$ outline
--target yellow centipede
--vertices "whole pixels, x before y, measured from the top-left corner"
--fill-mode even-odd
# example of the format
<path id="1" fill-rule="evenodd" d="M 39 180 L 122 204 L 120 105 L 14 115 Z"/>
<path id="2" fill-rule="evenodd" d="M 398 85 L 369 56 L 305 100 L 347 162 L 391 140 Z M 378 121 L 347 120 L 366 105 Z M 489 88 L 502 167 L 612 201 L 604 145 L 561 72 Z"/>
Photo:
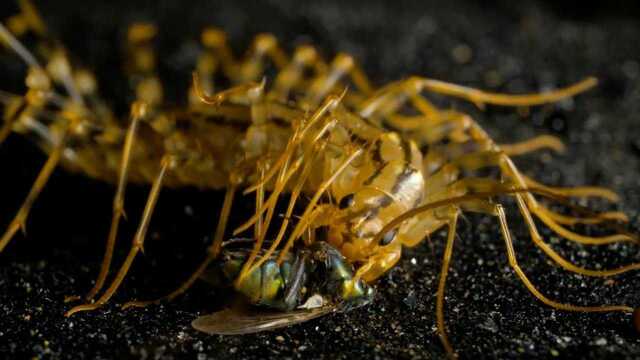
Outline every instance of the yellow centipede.
<path id="1" fill-rule="evenodd" d="M 426 95 L 438 94 L 466 100 L 481 108 L 486 104 L 525 107 L 555 102 L 581 93 L 597 85 L 592 77 L 565 88 L 538 94 L 511 95 L 491 93 L 418 76 L 375 87 L 350 55 L 340 53 L 328 64 L 310 44 L 298 47 L 291 56 L 281 49 L 273 35 L 259 34 L 243 58 L 232 54 L 223 31 L 209 27 L 202 32 L 200 56 L 195 66 L 187 104 L 179 107 L 169 106 L 158 75 L 155 48 L 156 27 L 143 22 L 130 26 L 126 39 L 126 71 L 134 98 L 129 119 L 119 119 L 101 98 L 95 75 L 73 62 L 62 44 L 52 37 L 30 1 L 19 0 L 21 12 L 0 23 L 0 40 L 28 65 L 25 94 L 0 93 L 4 108 L 0 145 L 12 132 L 31 137 L 49 156 L 22 205 L 0 239 L 0 252 L 6 248 L 18 230 L 25 227 L 28 213 L 55 168 L 60 167 L 117 185 L 104 259 L 94 286 L 83 299 L 86 303 L 70 308 L 66 316 L 99 308 L 110 300 L 121 284 L 145 242 L 147 229 L 163 187 L 197 187 L 203 189 L 226 189 L 221 215 L 204 260 L 181 286 L 161 300 L 128 302 L 125 307 L 144 306 L 182 294 L 215 263 L 222 275 L 251 304 L 282 311 L 273 315 L 242 315 L 225 311 L 197 319 L 193 327 L 210 333 L 237 334 L 275 328 L 372 302 L 373 284 L 399 261 L 403 247 L 413 247 L 444 227 L 448 232 L 437 291 L 436 320 L 439 335 L 448 356 L 457 356 L 447 337 L 444 315 L 444 294 L 459 216 L 466 211 L 494 216 L 499 222 L 510 265 L 531 294 L 554 309 L 583 312 L 635 311 L 628 305 L 579 306 L 557 302 L 542 294 L 519 267 L 501 199 L 513 198 L 535 244 L 557 264 L 568 271 L 588 276 L 607 277 L 640 268 L 640 263 L 603 271 L 583 268 L 562 257 L 541 237 L 534 219 L 538 219 L 562 238 L 581 244 L 597 245 L 638 240 L 612 223 L 628 221 L 621 212 L 595 212 L 573 206 L 579 216 L 556 213 L 539 199 L 568 205 L 571 197 L 598 197 L 617 202 L 619 196 L 607 189 L 596 187 L 561 188 L 546 186 L 520 173 L 511 157 L 546 148 L 561 152 L 565 146 L 554 136 L 540 136 L 514 145 L 497 144 L 467 113 L 435 107 Z M 132 182 L 151 185 L 143 216 L 123 264 L 112 273 L 112 257 L 123 212 L 126 186 Z M 256 213 L 232 233 L 235 237 L 252 228 L 250 239 L 226 238 L 226 226 L 238 190 L 256 202 Z M 599 237 L 580 235 L 569 228 L 575 224 L 610 226 L 616 233 Z M 486 167 L 499 169 L 499 178 L 473 176 Z M 23 45 L 22 39 L 36 39 L 34 52 Z M 268 66 L 278 70 L 271 79 L 264 75 Z M 284 214 L 277 213 L 276 205 L 286 203 Z M 231 85 L 220 89 L 220 78 Z"/>

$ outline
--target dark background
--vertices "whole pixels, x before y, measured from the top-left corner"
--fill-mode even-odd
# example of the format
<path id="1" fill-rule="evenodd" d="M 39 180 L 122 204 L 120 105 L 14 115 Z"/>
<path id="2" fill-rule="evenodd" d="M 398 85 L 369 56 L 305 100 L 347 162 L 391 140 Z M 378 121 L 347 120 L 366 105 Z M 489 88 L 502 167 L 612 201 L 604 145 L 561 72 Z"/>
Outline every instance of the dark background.
<path id="1" fill-rule="evenodd" d="M 237 52 L 245 49 L 256 32 L 274 32 L 289 51 L 300 42 L 313 42 L 329 58 L 339 51 L 353 53 L 376 84 L 415 74 L 503 92 L 535 91 L 565 85 L 592 74 L 602 81 L 598 88 L 571 100 L 533 110 L 530 117 L 519 117 L 515 110 L 490 107 L 484 114 L 458 101 L 436 98 L 442 105 L 467 109 L 499 142 L 512 142 L 543 133 L 558 134 L 571 148 L 561 157 L 545 153 L 517 160 L 523 171 L 549 184 L 594 184 L 613 187 L 624 199 L 617 207 L 591 201 L 597 209 L 614 208 L 626 211 L 632 219 L 631 230 L 639 231 L 640 187 L 640 46 L 639 7 L 636 2 L 604 2 L 596 7 L 586 7 L 579 2 L 495 2 L 482 5 L 470 1 L 424 2 L 299 2 L 294 0 L 244 3 L 196 1 L 190 2 L 166 1 L 89 3 L 78 1 L 37 2 L 44 17 L 76 57 L 97 70 L 104 95 L 120 113 L 127 109 L 125 84 L 121 76 L 120 43 L 126 25 L 134 20 L 153 20 L 159 24 L 163 74 L 169 88 L 169 98 L 178 101 L 186 88 L 198 30 L 209 23 L 224 28 Z M 172 304 L 124 312 L 114 305 L 133 298 L 150 299 L 175 287 L 202 257 L 220 207 L 221 193 L 192 190 L 163 191 L 149 233 L 145 254 L 138 257 L 131 275 L 107 308 L 64 318 L 63 296 L 87 292 L 97 272 L 110 219 L 113 187 L 58 170 L 28 218 L 28 237 L 17 236 L 0 258 L 0 358 L 197 358 L 218 357 L 257 358 L 269 356 L 347 358 L 361 357 L 442 358 L 444 353 L 435 332 L 435 295 L 443 238 L 435 236 L 432 249 L 427 244 L 406 252 L 400 264 L 379 282 L 377 299 L 372 305 L 344 314 L 336 314 L 282 331 L 235 337 L 206 336 L 190 328 L 190 321 L 212 309 L 218 298 L 202 283 Z M 461 222 L 448 285 L 446 315 L 451 341 L 464 358 L 571 357 L 600 359 L 606 356 L 639 358 L 640 342 L 630 323 L 630 316 L 618 314 L 575 314 L 551 310 L 531 296 L 510 269 L 495 220 L 471 215 Z M 574 276 L 559 269 L 534 247 L 511 203 L 508 212 L 521 267 L 549 297 L 581 304 L 619 303 L 640 306 L 638 274 L 627 274 L 608 280 Z M 46 157 L 24 139 L 13 135 L 0 149 L 0 225 L 9 223 Z M 548 240 L 566 257 L 591 268 L 605 268 L 640 260 L 636 246 L 614 245 L 596 248 L 573 245 L 545 231 Z M 121 232 L 117 262 L 126 251 L 143 207 L 147 188 L 129 187 L 126 202 L 128 218 Z M 22 68 L 14 56 L 2 55 L 1 89 L 20 92 Z M 234 208 L 236 223 L 252 210 L 248 200 Z M 471 58 L 463 62 L 453 54 L 470 48 Z M 0 8 L 3 14 L 13 11 L 8 0 Z"/>

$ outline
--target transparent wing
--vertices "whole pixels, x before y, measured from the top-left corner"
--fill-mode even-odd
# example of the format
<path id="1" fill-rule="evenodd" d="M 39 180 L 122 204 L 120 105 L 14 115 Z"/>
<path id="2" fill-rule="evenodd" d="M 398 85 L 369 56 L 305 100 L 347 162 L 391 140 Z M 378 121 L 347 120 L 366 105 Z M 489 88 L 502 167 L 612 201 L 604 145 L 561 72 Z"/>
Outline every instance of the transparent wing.
<path id="1" fill-rule="evenodd" d="M 304 322 L 327 314 L 335 310 L 335 306 L 325 306 L 307 310 L 296 310 L 288 312 L 277 313 L 271 312 L 251 312 L 245 309 L 227 309 L 207 315 L 201 316 L 196 319 L 192 322 L 192 326 L 197 330 L 210 334 L 225 335 L 236 335 L 253 333 L 280 328 Z"/>

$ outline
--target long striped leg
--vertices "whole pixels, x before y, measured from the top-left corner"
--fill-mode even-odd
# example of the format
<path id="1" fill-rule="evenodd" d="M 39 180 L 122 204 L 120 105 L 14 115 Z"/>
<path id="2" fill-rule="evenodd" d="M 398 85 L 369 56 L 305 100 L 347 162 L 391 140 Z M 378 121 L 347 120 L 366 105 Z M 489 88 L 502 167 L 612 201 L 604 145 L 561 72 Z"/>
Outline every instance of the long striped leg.
<path id="1" fill-rule="evenodd" d="M 430 92 L 464 99 L 470 101 L 480 108 L 483 108 L 485 104 L 505 106 L 533 106 L 556 102 L 566 98 L 572 97 L 588 90 L 597 85 L 597 79 L 590 77 L 572 85 L 567 87 L 543 93 L 522 94 L 516 95 L 486 92 L 476 89 L 432 79 L 417 77 L 413 77 L 407 81 L 415 81 L 418 85 L 420 90 L 425 90 Z"/>
<path id="2" fill-rule="evenodd" d="M 217 258 L 221 250 L 224 235 L 236 190 L 236 186 L 229 186 L 226 191 L 222 209 L 219 220 L 212 243 L 207 250 L 207 256 L 187 280 L 171 293 L 158 299 L 149 301 L 131 301 L 124 304 L 122 308 L 124 310 L 130 307 L 143 307 L 160 302 L 164 300 L 170 301 L 187 291 L 206 270 L 212 261 Z"/>
<path id="3" fill-rule="evenodd" d="M 556 309 L 568 311 L 583 312 L 611 312 L 618 311 L 632 313 L 634 308 L 624 305 L 583 306 L 579 306 L 570 304 L 560 303 L 550 299 L 545 296 L 532 284 L 518 264 L 512 240 L 504 211 L 501 205 L 494 205 L 495 215 L 500 221 L 501 230 L 506 246 L 509 263 L 527 289 L 538 299 L 547 305 Z"/>
<path id="4" fill-rule="evenodd" d="M 31 189 L 21 207 L 0 240 L 0 253 L 6 247 L 12 238 L 19 229 L 25 230 L 25 225 L 28 214 L 32 206 L 48 181 L 53 171 L 59 162 L 65 147 L 64 137 L 60 142 L 51 152 L 45 164 L 39 173 Z"/>
<path id="5" fill-rule="evenodd" d="M 436 318 L 438 334 L 443 345 L 449 357 L 456 358 L 457 356 L 448 338 L 445 324 L 444 309 L 444 305 L 446 282 L 453 250 L 454 241 L 456 236 L 456 228 L 458 215 L 456 212 L 448 222 L 449 226 L 447 240 L 442 260 L 441 269 L 436 300 Z"/>
<path id="6" fill-rule="evenodd" d="M 369 81 L 364 73 L 360 68 L 352 57 L 348 54 L 340 53 L 333 60 L 328 71 L 320 74 L 312 81 L 307 91 L 306 97 L 304 101 L 307 106 L 314 107 L 323 99 L 334 90 L 343 91 L 338 88 L 343 78 L 348 75 L 358 91 L 363 95 L 367 96 L 372 93 L 373 89 Z M 353 92 L 348 95 L 355 95 Z"/>
<path id="7" fill-rule="evenodd" d="M 131 110 L 131 122 L 128 129 L 125 140 L 120 167 L 118 185 L 115 197 L 113 203 L 113 212 L 111 224 L 101 268 L 94 286 L 84 298 L 90 302 L 101 289 L 102 289 L 110 268 L 119 226 L 120 220 L 124 213 L 124 199 L 128 176 L 131 154 L 135 139 L 139 121 L 145 117 L 147 112 L 147 104 L 138 102 L 132 105 Z"/>
<path id="8" fill-rule="evenodd" d="M 227 77 L 235 83 L 243 83 L 249 81 L 255 81 L 263 75 L 265 64 L 265 58 L 269 59 L 279 70 L 285 67 L 289 61 L 283 50 L 278 46 L 277 39 L 271 34 L 260 34 L 256 36 L 244 59 L 240 60 L 235 58 L 227 42 L 226 36 L 224 32 L 215 28 L 209 28 L 202 32 L 202 42 L 208 52 L 219 58 L 223 71 Z"/>
<path id="9" fill-rule="evenodd" d="M 292 61 L 287 64 L 278 74 L 275 79 L 273 86 L 268 95 L 268 99 L 274 99 L 285 103 L 289 98 L 291 91 L 299 90 L 309 84 L 304 75 L 310 70 L 314 72 L 316 78 L 327 72 L 328 66 L 319 55 L 316 49 L 309 45 L 305 45 L 297 48 L 294 53 Z"/>
<path id="10" fill-rule="evenodd" d="M 157 59 L 154 42 L 157 34 L 157 28 L 153 24 L 147 23 L 134 23 L 129 27 L 127 35 L 127 60 L 126 67 L 130 84 L 137 100 L 143 101 L 152 106 L 162 103 L 164 95 L 162 85 L 156 67 Z"/>
<path id="11" fill-rule="evenodd" d="M 147 230 L 165 177 L 168 170 L 173 169 L 176 165 L 176 160 L 169 156 L 165 156 L 162 161 L 160 168 L 152 187 L 144 210 L 143 216 L 132 242 L 130 250 L 125 260 L 108 289 L 92 304 L 85 304 L 76 306 L 66 312 L 65 316 L 70 316 L 77 312 L 94 310 L 102 306 L 114 295 L 126 276 L 136 256 L 143 248 Z"/>
<path id="12" fill-rule="evenodd" d="M 526 140 L 524 141 L 512 144 L 500 144 L 500 148 L 509 156 L 515 156 L 522 155 L 542 149 L 547 148 L 559 153 L 565 152 L 565 146 L 561 140 L 558 137 L 550 135 L 541 135 Z"/>
<path id="13" fill-rule="evenodd" d="M 23 110 L 27 108 L 28 104 L 26 100 L 22 97 L 11 94 L 1 94 L 1 102 L 5 103 L 7 110 L 4 117 L 4 124 L 0 128 L 0 146 L 13 131 L 13 126 L 18 120 Z"/>
<path id="14" fill-rule="evenodd" d="M 545 210 L 545 208 L 536 201 L 532 194 L 524 194 L 528 209 L 539 218 L 542 222 L 559 235 L 567 239 L 581 244 L 596 245 L 601 245 L 619 242 L 637 241 L 637 239 L 629 234 L 621 233 L 606 236 L 594 237 L 578 234 L 566 228 L 554 220 L 552 216 Z M 500 159 L 500 166 L 504 174 L 510 178 L 518 186 L 522 188 L 526 188 L 527 184 L 511 160 L 503 154 Z"/>

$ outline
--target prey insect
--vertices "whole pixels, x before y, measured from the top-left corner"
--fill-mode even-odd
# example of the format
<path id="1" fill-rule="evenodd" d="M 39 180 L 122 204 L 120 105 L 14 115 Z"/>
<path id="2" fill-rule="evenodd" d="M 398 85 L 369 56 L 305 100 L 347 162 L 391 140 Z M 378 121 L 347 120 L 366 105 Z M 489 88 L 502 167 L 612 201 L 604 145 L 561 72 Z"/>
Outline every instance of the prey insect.
<path id="1" fill-rule="evenodd" d="M 31 137 L 49 156 L 24 202 L 0 239 L 0 252 L 25 225 L 29 210 L 58 166 L 116 185 L 110 231 L 106 237 L 105 255 L 93 288 L 66 316 L 106 305 L 118 290 L 145 243 L 148 227 L 163 187 L 197 187 L 203 189 L 226 189 L 221 214 L 204 260 L 176 290 L 159 300 L 128 302 L 124 307 L 138 307 L 173 299 L 188 290 L 196 280 L 217 269 L 217 283 L 230 285 L 257 313 L 227 310 L 197 319 L 193 327 L 209 333 L 234 334 L 253 332 L 299 323 L 338 310 L 345 310 L 372 302 L 373 284 L 399 261 L 403 248 L 416 246 L 441 229 L 448 230 L 436 300 L 436 322 L 441 342 L 449 355 L 456 356 L 446 332 L 444 297 L 458 220 L 465 211 L 491 215 L 499 221 L 509 263 L 520 280 L 535 297 L 553 308 L 581 312 L 634 311 L 627 305 L 582 306 L 560 303 L 542 294 L 519 266 L 501 199 L 513 198 L 535 244 L 564 270 L 588 276 L 611 276 L 639 268 L 639 263 L 605 271 L 583 268 L 559 255 L 539 233 L 535 220 L 539 220 L 562 238 L 579 244 L 598 245 L 638 240 L 612 223 L 628 221 L 620 212 L 593 213 L 576 207 L 576 215 L 555 212 L 548 203 L 568 204 L 571 197 L 597 197 L 618 201 L 617 194 L 599 187 L 556 188 L 543 185 L 521 173 L 511 158 L 542 149 L 563 150 L 563 143 L 553 136 L 542 136 L 516 144 L 497 144 L 468 114 L 435 106 L 427 96 L 437 94 L 469 101 L 481 108 L 488 104 L 524 107 L 546 104 L 577 95 L 597 84 L 591 77 L 566 88 L 538 94 L 511 95 L 491 93 L 417 76 L 375 88 L 350 55 L 339 54 L 328 64 L 310 44 L 298 47 L 290 57 L 270 34 L 259 35 L 243 58 L 231 53 L 224 32 L 210 27 L 202 32 L 200 53 L 186 103 L 178 106 L 169 105 L 157 70 L 156 27 L 146 23 L 133 24 L 127 33 L 125 67 L 133 99 L 129 119 L 114 114 L 101 97 L 95 75 L 74 62 L 60 42 L 51 37 L 31 2 L 20 0 L 20 12 L 0 24 L 0 40 L 28 64 L 24 94 L 2 93 L 0 99 L 5 106 L 0 142 L 13 133 Z M 123 213 L 126 185 L 134 182 L 152 186 L 139 225 L 122 265 L 113 273 L 112 258 Z M 233 235 L 252 229 L 251 241 L 225 242 L 227 223 L 238 191 L 252 196 L 256 211 Z M 576 224 L 610 226 L 615 234 L 597 237 L 578 234 L 570 228 Z M 498 177 L 480 176 L 480 169 L 497 168 Z M 278 214 L 277 205 L 285 203 L 284 214 Z M 33 54 L 23 43 L 30 42 Z M 268 78 L 269 68 L 276 74 Z"/>

